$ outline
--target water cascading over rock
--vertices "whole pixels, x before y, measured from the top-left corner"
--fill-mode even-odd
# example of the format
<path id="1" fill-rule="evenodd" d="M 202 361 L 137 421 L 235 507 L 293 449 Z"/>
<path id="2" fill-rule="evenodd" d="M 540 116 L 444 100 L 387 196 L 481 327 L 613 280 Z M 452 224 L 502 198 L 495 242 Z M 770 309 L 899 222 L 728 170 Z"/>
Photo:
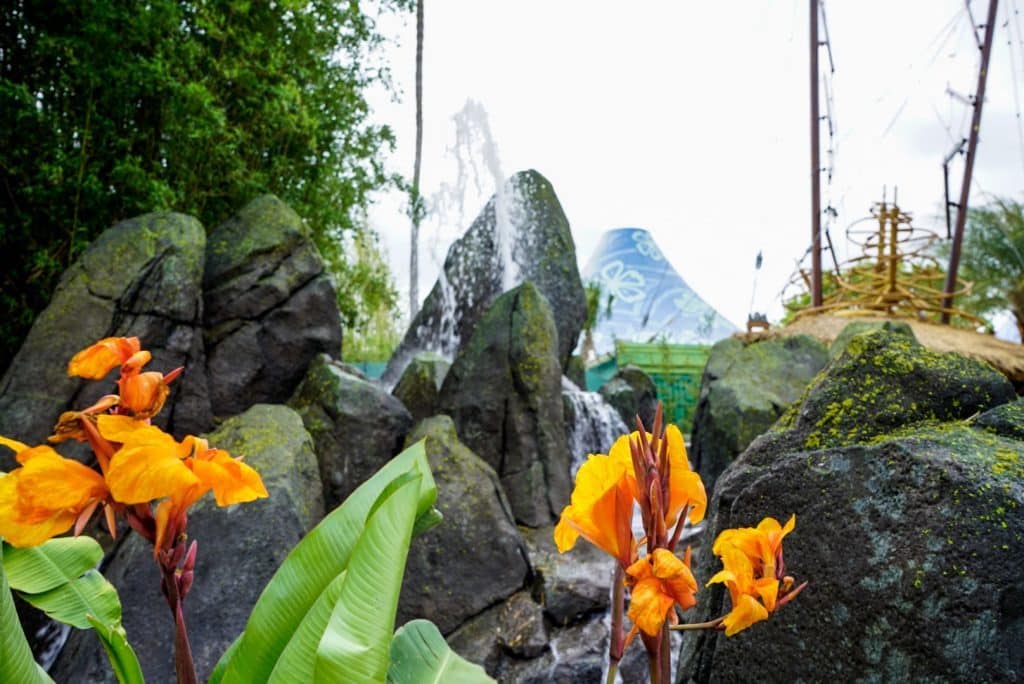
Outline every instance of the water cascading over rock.
<path id="1" fill-rule="evenodd" d="M 501 186 L 463 236 L 453 243 L 445 260 L 442 275 L 425 300 L 388 365 L 382 380 L 392 386 L 398 379 L 412 355 L 421 350 L 435 351 L 450 358 L 466 343 L 483 314 L 502 293 L 523 282 L 530 281 L 548 300 L 554 313 L 558 336 L 557 350 L 560 368 L 564 368 L 579 336 L 585 316 L 585 298 L 577 265 L 575 247 L 568 221 L 549 181 L 535 170 L 516 173 Z"/>
<path id="2" fill-rule="evenodd" d="M 607 454 L 616 439 L 629 431 L 619 414 L 599 393 L 583 391 L 564 376 L 562 382 L 562 394 L 564 405 L 566 432 L 571 461 L 571 472 L 573 476 L 589 454 Z"/>

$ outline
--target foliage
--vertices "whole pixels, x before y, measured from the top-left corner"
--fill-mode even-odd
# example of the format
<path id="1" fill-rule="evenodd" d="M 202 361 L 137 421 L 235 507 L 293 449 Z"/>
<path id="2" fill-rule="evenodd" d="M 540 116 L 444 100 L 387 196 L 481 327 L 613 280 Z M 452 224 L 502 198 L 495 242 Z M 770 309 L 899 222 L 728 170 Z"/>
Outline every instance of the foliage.
<path id="1" fill-rule="evenodd" d="M 392 684 L 418 684 L 422 682 L 460 682 L 489 681 L 482 668 L 461 658 L 450 649 L 436 626 L 427 620 L 412 620 L 397 631 L 391 643 L 390 654 L 391 661 L 387 681 Z"/>
<path id="2" fill-rule="evenodd" d="M 387 360 L 401 340 L 403 332 L 397 309 L 397 294 L 381 247 L 372 233 L 365 232 L 354 237 L 350 245 L 355 256 L 347 281 L 339 284 L 339 296 L 349 298 L 361 297 L 361 305 L 358 317 L 353 321 L 346 323 L 343 339 L 343 356 L 346 361 L 354 362 Z"/>
<path id="3" fill-rule="evenodd" d="M 52 680 L 41 667 L 36 664 L 24 633 L 20 628 L 15 607 L 3 566 L 3 551 L 4 547 L 0 547 L 0 681 L 9 682 L 23 682 L 27 684 L 43 683 L 52 684 Z"/>
<path id="4" fill-rule="evenodd" d="M 134 684 L 144 682 L 136 655 L 128 643 L 121 621 L 121 605 L 115 588 L 94 568 L 102 558 L 103 550 L 95 539 L 84 537 L 52 539 L 37 547 L 19 549 L 3 544 L 2 564 L 11 586 L 26 602 L 43 611 L 52 619 L 79 629 L 94 628 L 108 656 L 118 681 L 124 684 Z"/>
<path id="5" fill-rule="evenodd" d="M 1009 309 L 1014 316 L 1019 332 L 1024 338 L 1024 203 L 1007 199 L 995 199 L 986 206 L 969 210 L 967 228 L 964 234 L 959 272 L 961 278 L 973 284 L 972 292 L 960 298 L 955 304 L 983 316 Z"/>
<path id="6" fill-rule="evenodd" d="M 339 304 L 349 326 L 358 320 L 365 291 L 371 300 L 384 285 L 379 272 L 364 273 L 341 251 L 341 238 L 362 231 L 369 193 L 393 181 L 382 166 L 379 152 L 393 143 L 391 131 L 368 123 L 369 108 L 363 94 L 373 84 L 388 84 L 388 73 L 373 57 L 382 41 L 373 17 L 355 2 L 313 0 L 304 3 L 194 0 L 39 2 L 12 0 L 0 9 L 0 266 L 0 367 L 6 366 L 37 313 L 46 305 L 59 277 L 96 235 L 114 222 L 150 211 L 169 209 L 194 215 L 211 229 L 260 193 L 274 192 L 310 222 L 318 244 L 339 280 L 358 283 L 342 289 Z M 409 9 L 409 0 L 382 0 L 381 11 Z"/>

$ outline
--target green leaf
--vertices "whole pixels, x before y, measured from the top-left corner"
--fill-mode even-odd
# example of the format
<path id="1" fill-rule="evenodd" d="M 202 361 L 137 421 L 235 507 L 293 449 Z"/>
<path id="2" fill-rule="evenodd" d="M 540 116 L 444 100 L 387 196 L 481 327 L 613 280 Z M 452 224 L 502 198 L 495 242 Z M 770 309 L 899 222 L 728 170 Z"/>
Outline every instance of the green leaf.
<path id="1" fill-rule="evenodd" d="M 312 682 L 315 670 L 317 648 L 331 617 L 335 605 L 341 594 L 341 588 L 348 572 L 343 572 L 325 589 L 298 628 L 282 653 L 269 679 L 270 684 L 289 684 L 293 682 Z"/>
<path id="2" fill-rule="evenodd" d="M 352 553 L 341 591 L 326 629 L 317 648 L 314 683 L 329 684 L 335 682 L 385 682 L 389 658 L 389 645 L 392 634 L 405 563 L 415 519 L 414 513 L 418 494 L 418 480 L 406 482 L 383 501 L 367 521 L 365 529 Z"/>
<path id="3" fill-rule="evenodd" d="M 5 682 L 43 683 L 54 684 L 52 680 L 35 661 L 19 621 L 4 569 L 4 563 L 0 562 L 0 681 Z M 10 547 L 3 545 L 0 549 L 0 561 Z"/>
<path id="4" fill-rule="evenodd" d="M 126 633 L 120 623 L 112 624 L 105 623 L 91 615 L 87 615 L 87 619 L 94 629 L 103 646 L 115 675 L 121 684 L 144 684 L 144 679 L 140 664 L 134 651 L 128 642 Z"/>
<path id="5" fill-rule="evenodd" d="M 437 494 L 423 445 L 421 441 L 404 451 L 386 464 L 333 511 L 294 548 L 263 591 L 238 642 L 222 658 L 214 671 L 222 674 L 215 684 L 254 684 L 267 681 L 287 645 L 322 593 L 347 568 L 353 551 L 366 523 L 369 513 L 384 490 L 396 479 L 409 472 L 417 472 L 420 476 L 416 506 L 416 519 L 429 517 Z"/>
<path id="6" fill-rule="evenodd" d="M 4 556 L 4 565 L 12 588 L 20 593 L 39 594 L 67 584 L 98 565 L 104 554 L 101 546 L 96 540 L 89 537 L 68 537 L 52 539 L 39 546 L 28 548 L 16 548 L 5 545 Z"/>
<path id="7" fill-rule="evenodd" d="M 128 643 L 121 621 L 121 605 L 115 588 L 94 567 L 102 559 L 103 551 L 97 540 L 86 537 L 52 539 L 39 546 L 20 549 L 4 544 L 3 549 L 4 566 L 9 576 L 11 585 L 26 602 L 43 611 L 53 619 L 80 629 L 94 628 L 108 656 L 114 673 L 122 684 L 141 684 L 144 680 L 136 655 Z"/>
<path id="8" fill-rule="evenodd" d="M 435 625 L 428 620 L 412 620 L 395 632 L 390 651 L 390 666 L 387 673 L 387 683 L 392 684 L 481 684 L 494 682 L 479 665 L 471 663 L 452 651 Z"/>

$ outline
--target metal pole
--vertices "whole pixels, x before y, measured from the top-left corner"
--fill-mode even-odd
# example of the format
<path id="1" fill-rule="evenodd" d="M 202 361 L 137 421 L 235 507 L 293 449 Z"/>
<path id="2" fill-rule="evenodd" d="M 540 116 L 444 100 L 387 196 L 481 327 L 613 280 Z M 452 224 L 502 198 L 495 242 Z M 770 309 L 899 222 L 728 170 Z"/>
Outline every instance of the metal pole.
<path id="1" fill-rule="evenodd" d="M 819 153 L 819 124 L 820 120 L 819 107 L 818 80 L 819 76 L 818 53 L 819 48 L 818 31 L 819 13 L 818 0 L 810 0 L 809 10 L 810 22 L 810 70 L 811 104 L 810 118 L 811 130 L 811 183 L 812 205 L 812 281 L 811 286 L 812 306 L 819 307 L 823 304 L 822 291 L 821 258 L 821 225 L 820 174 L 821 167 Z"/>
<path id="2" fill-rule="evenodd" d="M 965 225 L 968 212 L 968 200 L 974 163 L 975 159 L 990 56 L 994 37 L 998 0 L 990 0 L 985 28 L 985 36 L 983 46 L 969 139 L 959 203 L 957 209 L 957 218 L 949 264 L 946 276 L 942 307 L 947 310 L 953 306 L 953 293 L 955 289 Z M 944 324 L 950 323 L 950 312 L 943 311 L 941 319 Z"/>

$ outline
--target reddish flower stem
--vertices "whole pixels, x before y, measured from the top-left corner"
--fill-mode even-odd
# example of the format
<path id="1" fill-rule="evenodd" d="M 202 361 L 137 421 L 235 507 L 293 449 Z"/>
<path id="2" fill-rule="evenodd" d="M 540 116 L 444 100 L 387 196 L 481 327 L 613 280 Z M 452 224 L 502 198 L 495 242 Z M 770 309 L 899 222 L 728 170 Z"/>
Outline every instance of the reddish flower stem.
<path id="1" fill-rule="evenodd" d="M 624 602 L 624 585 L 625 575 L 621 564 L 616 564 L 613 580 L 612 597 L 612 604 L 611 631 L 609 647 L 609 666 L 608 683 L 613 682 L 618 665 L 623 655 L 624 647 L 623 622 Z"/>
<path id="2" fill-rule="evenodd" d="M 176 567 L 160 564 L 163 580 L 163 586 L 165 597 L 174 617 L 175 625 L 175 665 L 178 684 L 197 684 L 197 679 L 183 612 L 182 598 L 179 592 Z"/>

